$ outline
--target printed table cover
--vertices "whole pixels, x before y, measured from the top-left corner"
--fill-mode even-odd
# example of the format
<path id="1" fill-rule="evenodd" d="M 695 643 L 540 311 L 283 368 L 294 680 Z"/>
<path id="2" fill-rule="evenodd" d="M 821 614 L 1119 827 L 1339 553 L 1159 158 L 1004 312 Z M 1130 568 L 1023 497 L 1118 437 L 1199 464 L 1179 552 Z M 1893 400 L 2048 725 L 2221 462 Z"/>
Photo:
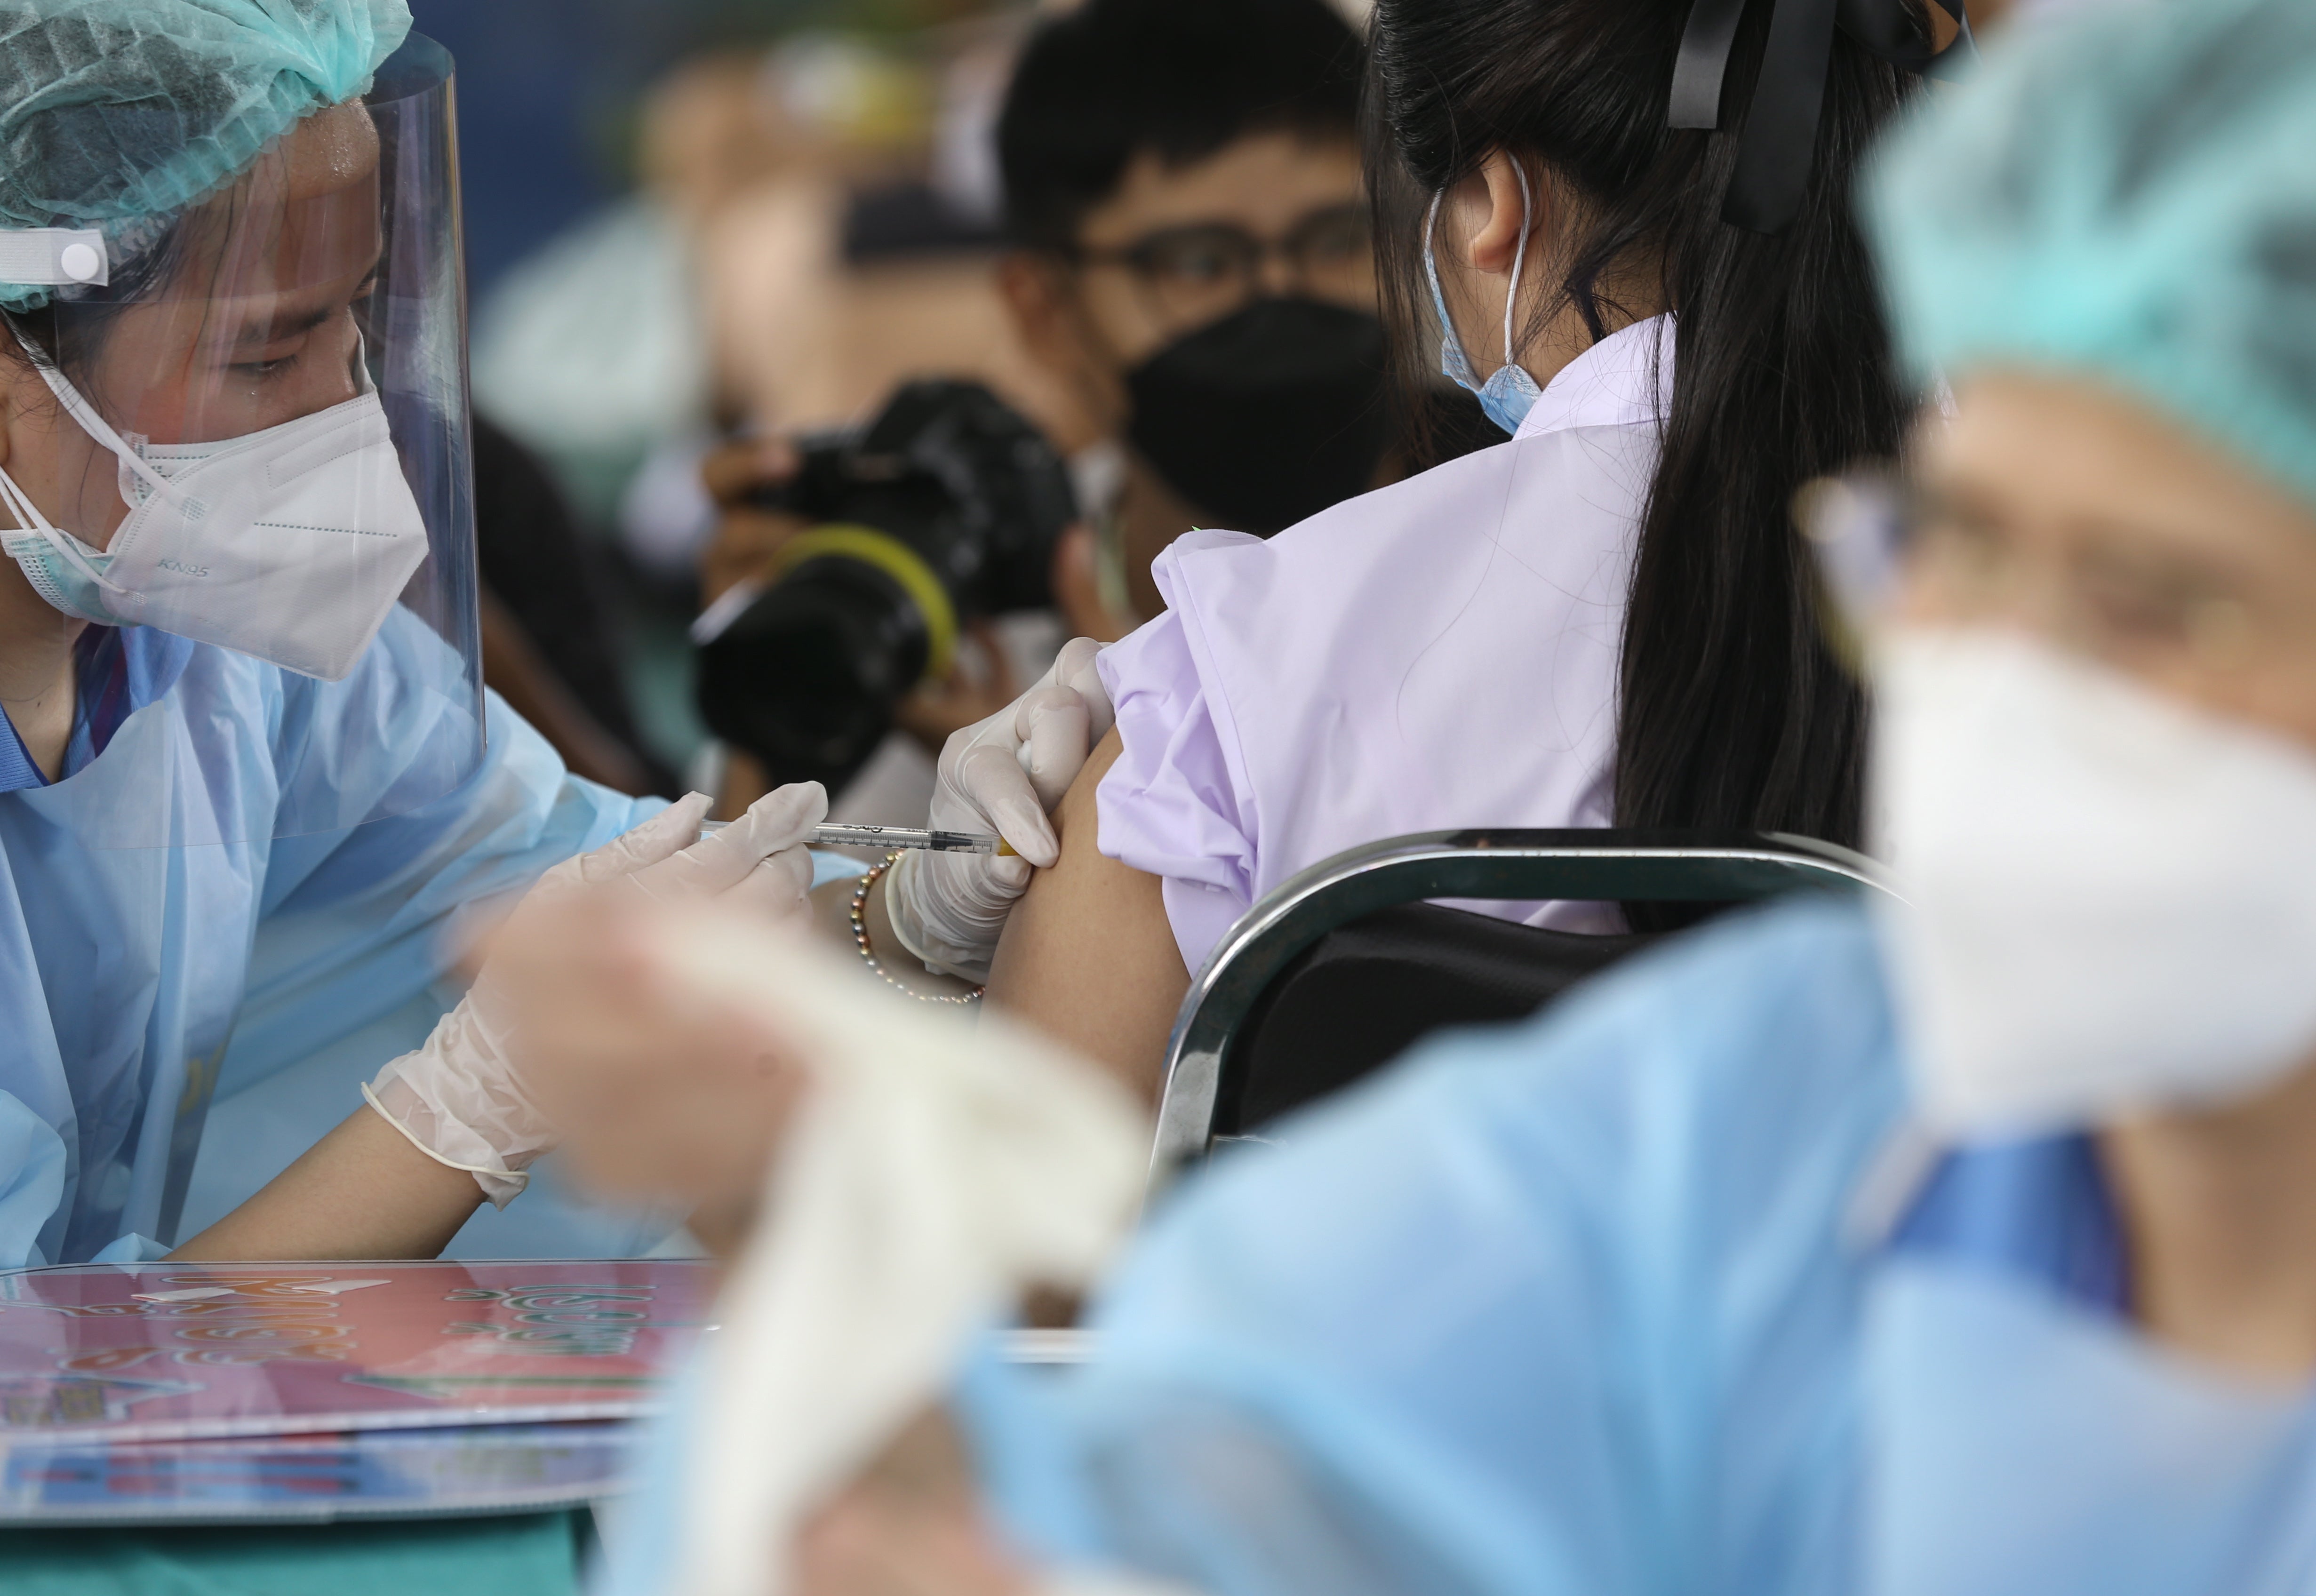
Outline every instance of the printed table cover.
<path id="1" fill-rule="evenodd" d="M 634 1417 L 655 1410 L 663 1378 L 676 1368 L 707 1325 L 716 1285 L 713 1265 L 686 1259 L 600 1262 L 444 1262 L 341 1264 L 156 1264 L 65 1266 L 0 1274 L 0 1449 L 70 1439 L 129 1441 Z"/>
<path id="2" fill-rule="evenodd" d="M 0 1456 L 0 1527 L 328 1522 L 359 1519 L 503 1514 L 575 1506 L 621 1493 L 628 1483 L 637 1431 L 619 1422 L 582 1422 L 119 1443 L 98 1440 L 19 1441 Z"/>

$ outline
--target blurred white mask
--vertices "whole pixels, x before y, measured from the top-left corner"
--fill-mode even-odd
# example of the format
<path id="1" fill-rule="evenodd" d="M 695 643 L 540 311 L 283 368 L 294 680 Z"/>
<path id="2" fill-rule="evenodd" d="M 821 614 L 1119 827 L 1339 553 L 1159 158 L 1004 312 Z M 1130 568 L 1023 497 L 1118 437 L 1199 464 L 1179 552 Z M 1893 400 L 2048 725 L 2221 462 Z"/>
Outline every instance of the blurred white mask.
<path id="1" fill-rule="evenodd" d="M 1877 648 L 1872 793 L 1880 850 L 1897 870 L 1912 906 L 1881 909 L 1921 1110 L 1935 1128 L 1964 1132 L 2026 1132 L 2084 1127 L 2133 1109 L 2186 1106 L 2246 1096 L 2316 1057 L 2316 751 L 2153 693 L 2124 677 L 2005 632 L 1899 629 Z"/>

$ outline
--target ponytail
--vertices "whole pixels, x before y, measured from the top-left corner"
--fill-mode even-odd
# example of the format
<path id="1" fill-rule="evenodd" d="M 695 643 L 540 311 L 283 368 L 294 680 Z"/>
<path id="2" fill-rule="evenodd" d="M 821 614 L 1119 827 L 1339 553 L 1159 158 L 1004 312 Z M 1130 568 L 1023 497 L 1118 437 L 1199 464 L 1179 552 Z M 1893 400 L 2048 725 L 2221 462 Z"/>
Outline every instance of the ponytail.
<path id="1" fill-rule="evenodd" d="M 1869 258 L 1848 210 L 1855 172 L 1875 131 L 1911 88 L 1915 78 L 1839 34 L 1832 44 L 1811 173 L 1793 220 L 1774 235 L 1750 231 L 1722 219 L 1768 30 L 1769 6 L 1750 6 L 1728 58 L 1721 131 L 1670 129 L 1666 111 L 1686 0 L 1378 0 L 1373 56 L 1369 147 L 1387 306 L 1408 349 L 1426 347 L 1415 215 L 1427 196 L 1456 182 L 1492 149 L 1540 162 L 1578 196 L 1581 236 L 1563 242 L 1561 281 L 1534 325 L 1572 308 L 1597 340 L 1635 315 L 1608 287 L 1652 265 L 1675 322 L 1674 391 L 1667 397 L 1661 460 L 1646 500 L 1628 598 L 1617 712 L 1615 821 L 1623 827 L 1779 830 L 1856 846 L 1860 834 L 1866 704 L 1819 626 L 1810 560 L 1792 522 L 1792 497 L 1810 478 L 1897 450 L 1913 405 L 1900 386 Z M 1631 905 L 1636 929 L 1675 923 L 1686 916 L 1666 906 Z"/>

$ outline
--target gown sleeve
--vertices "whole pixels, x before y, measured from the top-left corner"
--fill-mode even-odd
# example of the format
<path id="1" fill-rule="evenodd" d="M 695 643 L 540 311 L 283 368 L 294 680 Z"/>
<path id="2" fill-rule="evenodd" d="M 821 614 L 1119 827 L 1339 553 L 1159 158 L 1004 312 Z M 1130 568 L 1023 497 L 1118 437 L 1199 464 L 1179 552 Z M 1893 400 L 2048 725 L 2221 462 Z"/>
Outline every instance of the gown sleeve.
<path id="1" fill-rule="evenodd" d="M 485 694 L 486 749 L 478 770 L 446 797 L 356 827 L 276 839 L 268 854 L 245 993 L 204 1119 L 178 1235 L 192 1235 L 245 1200 L 361 1104 L 360 1086 L 389 1059 L 419 1045 L 462 993 L 451 962 L 485 915 L 510 904 L 555 862 L 604 843 L 663 807 L 662 799 L 634 799 L 567 774 L 553 748 L 494 694 Z M 512 1219 L 490 1209 L 491 1235 L 460 1234 L 454 1254 L 475 1245 L 489 1256 L 623 1256 L 660 1238 L 672 1222 L 573 1201 L 550 1168 Z M 428 757 L 432 727 L 393 723 L 370 743 L 387 755 L 352 772 L 381 781 Z"/>
<path id="2" fill-rule="evenodd" d="M 998 1520 L 1029 1554 L 1063 1565 L 1125 1566 L 1220 1596 L 1277 1596 L 1311 1590 L 1636 1596 L 1658 1591 L 1831 1592 L 1847 1589 L 1856 1422 L 1851 1372 L 1860 1272 L 1839 1232 L 1849 1193 L 1893 1122 L 1899 1096 L 1880 980 L 1856 912 L 1811 908 L 1724 928 L 1608 980 L 1538 1022 L 1432 1047 L 1367 1089 L 1287 1124 L 1281 1146 L 1234 1150 L 1160 1217 L 1103 1297 L 1091 1365 L 1056 1372 L 976 1359 L 954 1394 Z"/>
<path id="3" fill-rule="evenodd" d="M 485 912 L 507 905 L 554 863 L 606 843 L 664 806 L 663 799 L 634 799 L 569 774 L 546 740 L 493 693 L 487 696 L 488 751 L 478 772 L 447 798 L 342 833 L 279 841 L 273 848 L 246 994 L 220 1080 L 221 1092 L 241 1090 L 340 1037 L 431 993 L 443 1010 L 457 1000 L 456 988 L 432 991 L 448 976 L 459 936 Z"/>

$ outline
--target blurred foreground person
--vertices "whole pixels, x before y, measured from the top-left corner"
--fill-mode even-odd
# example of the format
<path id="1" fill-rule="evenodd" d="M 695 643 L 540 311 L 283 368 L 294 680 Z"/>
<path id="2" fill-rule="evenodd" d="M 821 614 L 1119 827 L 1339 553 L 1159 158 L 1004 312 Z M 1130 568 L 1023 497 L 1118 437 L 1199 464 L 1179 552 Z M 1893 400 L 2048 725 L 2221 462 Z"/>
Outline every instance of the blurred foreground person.
<path id="1" fill-rule="evenodd" d="M 703 1512 L 679 1520 L 658 1501 L 612 1523 L 626 1586 L 735 1595 L 781 1584 L 767 1552 L 806 1533 L 811 1511 L 903 1431 L 894 1477 L 928 1480 L 946 1500 L 966 1476 L 947 1426 L 912 1421 L 946 1381 L 961 1340 L 1030 1294 L 1075 1296 L 1114 1247 L 1139 1207 L 1150 1128 L 1125 1092 L 998 1015 L 978 1023 L 880 989 L 800 930 L 766 934 L 762 919 L 696 905 L 676 914 L 628 894 L 567 898 L 562 914 L 515 922 L 495 947 L 494 967 L 542 1067 L 530 1077 L 537 1103 L 565 1132 L 587 1180 L 609 1195 L 681 1205 L 699 1237 L 734 1263 L 714 1343 L 687 1377 L 684 1416 L 657 1440 L 667 1478 L 700 1446 L 723 1460 L 702 1488 Z M 1012 1560 L 968 1534 L 934 1587 L 948 1592 L 1016 1588 Z M 763 1446 L 762 1414 L 779 1413 L 779 1445 Z M 646 1057 L 676 1064 L 665 1072 L 635 1067 Z"/>
<path id="2" fill-rule="evenodd" d="M 1511 1033 L 1456 1041 L 1201 1177 L 1144 1238 L 1094 1312 L 1094 1361 L 1065 1371 L 971 1359 L 940 1415 L 921 1418 L 786 1545 L 771 1519 L 747 1578 L 687 1590 L 1034 1591 L 1053 1569 L 1120 1568 L 1205 1592 L 1855 1592 L 1898 1596 L 2303 1591 L 2316 1566 L 2316 15 L 2300 0 L 2214 0 L 2052 23 L 1897 143 L 1867 202 L 1915 371 L 1951 378 L 1955 407 L 1918 434 L 1901 586 L 1865 630 L 1883 714 L 1873 756 L 1879 835 L 1906 872 L 1912 908 L 1797 902 L 1711 930 Z M 698 950 L 634 931 L 547 963 L 568 1083 L 591 1047 L 590 990 L 635 1037 L 681 1036 L 678 1057 L 749 1059 L 823 1091 L 815 1013 L 772 981 L 749 1013 L 690 977 Z M 808 1447 L 785 1413 L 723 1389 L 695 1403 L 699 1449 L 668 1458 L 641 1513 L 659 1547 L 730 1546 L 726 1438 L 750 1435 L 773 1473 Z M 670 1564 L 631 1559 L 614 1572 L 617 1596 L 668 1588 Z M 1840 550 L 1875 529 L 1826 516 Z"/>

